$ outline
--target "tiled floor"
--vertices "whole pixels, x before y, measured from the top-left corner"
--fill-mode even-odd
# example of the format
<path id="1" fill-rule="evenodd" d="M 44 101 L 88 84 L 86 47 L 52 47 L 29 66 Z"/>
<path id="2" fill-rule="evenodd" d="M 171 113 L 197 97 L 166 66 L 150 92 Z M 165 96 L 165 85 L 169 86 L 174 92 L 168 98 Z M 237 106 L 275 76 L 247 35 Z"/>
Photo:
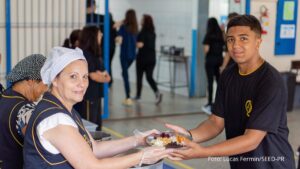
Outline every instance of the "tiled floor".
<path id="1" fill-rule="evenodd" d="M 205 104 L 206 99 L 192 99 L 184 96 L 176 95 L 173 96 L 167 92 L 164 92 L 163 102 L 158 107 L 154 103 L 154 96 L 152 91 L 148 87 L 144 87 L 143 96 L 142 100 L 131 107 L 125 107 L 121 104 L 124 94 L 122 83 L 121 82 L 114 85 L 111 93 L 110 104 L 110 119 L 104 121 L 104 131 L 109 132 L 113 135 L 114 138 L 132 135 L 135 128 L 143 131 L 155 128 L 162 131 L 167 130 L 163 124 L 167 122 L 183 126 L 186 128 L 192 128 L 198 125 L 202 121 L 206 119 L 208 116 L 201 112 L 201 106 Z M 176 163 L 169 161 L 165 161 L 165 163 L 179 169 L 181 168 L 188 169 L 229 169 L 228 162 L 224 161 L 218 162 L 209 161 L 208 159 L 193 159 L 195 160 L 181 161 L 180 163 Z M 295 110 L 292 112 L 288 113 L 288 124 L 290 131 L 289 139 L 295 152 L 295 151 L 300 144 L 300 110 Z M 211 141 L 204 144 L 207 145 L 221 141 L 225 139 L 224 132 L 223 133 Z"/>

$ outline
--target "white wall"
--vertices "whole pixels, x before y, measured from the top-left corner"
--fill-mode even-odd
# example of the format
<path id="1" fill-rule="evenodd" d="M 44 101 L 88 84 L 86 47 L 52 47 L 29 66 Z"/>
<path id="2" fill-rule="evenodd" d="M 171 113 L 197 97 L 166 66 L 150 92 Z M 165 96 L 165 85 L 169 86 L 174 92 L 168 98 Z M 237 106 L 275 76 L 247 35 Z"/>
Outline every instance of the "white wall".
<path id="1" fill-rule="evenodd" d="M 11 58 L 12 67 L 21 59 L 33 53 L 40 53 L 46 55 L 51 48 L 55 46 L 61 46 L 65 38 L 68 37 L 72 30 L 80 28 L 85 24 L 85 1 L 81 0 L 33 0 L 29 1 L 11 0 L 11 42 L 12 54 Z M 5 40 L 6 36 L 5 27 L 5 0 L 1 0 L 0 3 L 0 52 L 2 55 L 1 74 L 6 74 L 6 45 Z"/>
<path id="2" fill-rule="evenodd" d="M 242 14 L 246 13 L 245 12 L 245 8 L 246 0 L 240 0 L 240 2 L 236 2 L 236 0 L 228 0 L 229 2 L 229 13 L 232 12 L 236 12 Z"/>
<path id="3" fill-rule="evenodd" d="M 300 40 L 299 33 L 297 33 L 296 46 L 296 48 L 295 55 L 283 55 L 275 56 L 274 54 L 275 34 L 276 20 L 276 16 L 277 0 L 252 0 L 251 3 L 251 14 L 252 14 L 259 18 L 260 14 L 259 10 L 261 5 L 264 5 L 269 9 L 270 23 L 269 31 L 267 35 L 263 35 L 263 42 L 261 46 L 260 52 L 263 58 L 270 63 L 277 69 L 280 71 L 287 71 L 291 68 L 290 67 L 291 60 L 300 60 L 300 49 L 297 47 L 300 42 Z M 300 23 L 299 13 L 298 11 L 297 24 L 298 24 L 297 28 L 297 32 L 298 32 L 300 31 L 299 23 Z"/>
<path id="4" fill-rule="evenodd" d="M 227 18 L 229 8 L 229 4 L 228 0 L 210 0 L 209 3 L 209 17 L 215 17 L 218 21 L 220 25 L 221 23 L 221 16 L 226 16 Z"/>
<path id="5" fill-rule="evenodd" d="M 4 84 L 4 81 L 3 81 L 5 74 L 5 64 L 6 58 L 5 60 L 6 52 L 6 44 L 5 37 L 6 39 L 5 24 L 5 0 L 0 0 L 0 38 L 0 54 L 2 55 L 1 59 L 0 70 L 0 83 Z"/>

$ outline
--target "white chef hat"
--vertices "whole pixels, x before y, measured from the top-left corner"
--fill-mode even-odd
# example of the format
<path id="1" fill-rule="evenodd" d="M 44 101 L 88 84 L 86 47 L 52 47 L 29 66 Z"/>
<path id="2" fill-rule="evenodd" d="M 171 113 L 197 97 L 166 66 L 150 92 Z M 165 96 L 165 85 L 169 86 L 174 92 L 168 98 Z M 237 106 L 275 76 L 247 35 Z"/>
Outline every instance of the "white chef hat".
<path id="1" fill-rule="evenodd" d="M 50 85 L 54 79 L 67 65 L 76 60 L 86 60 L 81 49 L 78 48 L 74 49 L 67 48 L 61 47 L 55 47 L 51 49 L 51 50 L 44 65 L 41 70 L 41 74 L 42 80 L 44 84 Z"/>

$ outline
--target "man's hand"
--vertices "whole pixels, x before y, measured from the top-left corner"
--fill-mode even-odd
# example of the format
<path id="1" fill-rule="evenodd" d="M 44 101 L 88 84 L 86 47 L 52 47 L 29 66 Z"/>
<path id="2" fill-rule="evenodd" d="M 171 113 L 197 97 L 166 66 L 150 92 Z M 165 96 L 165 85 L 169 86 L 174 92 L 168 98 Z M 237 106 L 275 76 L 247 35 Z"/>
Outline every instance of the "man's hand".
<path id="1" fill-rule="evenodd" d="M 184 160 L 186 160 L 196 158 L 203 158 L 208 156 L 205 156 L 205 148 L 204 148 L 198 144 L 187 139 L 183 142 L 184 147 L 182 148 L 177 149 L 173 149 L 173 151 L 168 158 L 175 161 Z"/>
<path id="2" fill-rule="evenodd" d="M 192 139 L 192 136 L 188 130 L 180 126 L 175 125 L 166 123 L 165 126 L 170 129 L 174 130 L 174 131 L 182 134 L 191 138 L 189 139 Z"/>

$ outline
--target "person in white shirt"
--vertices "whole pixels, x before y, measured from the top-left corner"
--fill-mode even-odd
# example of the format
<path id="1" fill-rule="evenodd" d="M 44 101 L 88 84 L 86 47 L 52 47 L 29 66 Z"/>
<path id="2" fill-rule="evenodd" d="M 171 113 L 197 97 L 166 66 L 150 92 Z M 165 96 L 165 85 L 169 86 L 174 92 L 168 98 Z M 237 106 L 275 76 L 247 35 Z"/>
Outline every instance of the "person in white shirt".
<path id="1" fill-rule="evenodd" d="M 141 135 L 124 138 L 119 140 L 105 141 L 98 142 L 94 140 L 84 127 L 81 118 L 77 112 L 73 110 L 73 105 L 82 100 L 88 85 L 88 69 L 87 62 L 82 52 L 79 48 L 71 49 L 60 47 L 54 47 L 51 51 L 41 71 L 42 81 L 50 86 L 50 91 L 45 93 L 43 98 L 38 104 L 30 119 L 25 137 L 24 150 L 24 169 L 31 169 L 50 168 L 60 169 L 83 168 L 94 169 L 107 168 L 105 169 L 129 168 L 136 165 L 147 164 L 152 164 L 167 156 L 173 150 L 167 150 L 163 148 L 153 147 L 146 148 L 139 152 L 123 156 L 112 157 L 140 145 L 145 145 L 145 137 L 150 134 L 157 132 L 156 130 L 147 131 Z"/>

